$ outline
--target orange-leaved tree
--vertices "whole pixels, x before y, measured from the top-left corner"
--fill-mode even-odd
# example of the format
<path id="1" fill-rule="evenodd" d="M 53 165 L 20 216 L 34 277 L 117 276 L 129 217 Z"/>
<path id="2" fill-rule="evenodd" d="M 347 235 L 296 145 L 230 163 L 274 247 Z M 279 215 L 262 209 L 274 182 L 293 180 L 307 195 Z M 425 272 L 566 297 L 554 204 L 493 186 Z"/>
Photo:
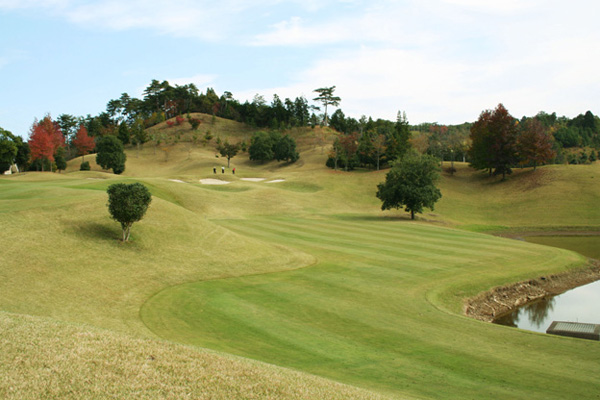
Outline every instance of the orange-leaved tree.
<path id="1" fill-rule="evenodd" d="M 30 147 L 32 160 L 41 160 L 42 167 L 42 171 L 44 171 L 44 160 L 48 160 L 50 163 L 54 162 L 54 156 L 58 148 L 65 146 L 65 142 L 64 137 L 57 122 L 52 121 L 51 116 L 47 115 L 40 121 L 35 121 L 31 129 L 30 136 L 28 143 Z"/>
<path id="2" fill-rule="evenodd" d="M 77 148 L 79 154 L 83 156 L 82 161 L 84 160 L 84 156 L 92 151 L 95 147 L 95 143 L 94 138 L 89 136 L 87 130 L 83 124 L 79 128 L 73 141 L 73 145 Z"/>

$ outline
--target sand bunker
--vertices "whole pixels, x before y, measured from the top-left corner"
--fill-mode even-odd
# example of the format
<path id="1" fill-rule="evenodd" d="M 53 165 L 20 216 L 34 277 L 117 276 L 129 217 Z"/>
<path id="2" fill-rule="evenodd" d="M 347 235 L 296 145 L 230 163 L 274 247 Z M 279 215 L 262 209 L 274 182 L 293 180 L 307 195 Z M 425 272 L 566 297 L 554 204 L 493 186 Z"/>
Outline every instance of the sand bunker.
<path id="1" fill-rule="evenodd" d="M 263 181 L 266 179 L 264 178 L 241 178 L 241 180 L 245 181 L 258 182 Z"/>
<path id="2" fill-rule="evenodd" d="M 183 181 L 178 179 L 169 179 L 169 181 L 180 183 L 187 183 Z"/>
<path id="3" fill-rule="evenodd" d="M 230 182 L 217 179 L 200 179 L 200 183 L 202 184 L 213 185 L 222 185 L 229 184 Z"/>
<path id="4" fill-rule="evenodd" d="M 283 182 L 286 180 L 284 179 L 274 179 L 276 180 L 272 180 L 265 183 L 276 183 Z"/>

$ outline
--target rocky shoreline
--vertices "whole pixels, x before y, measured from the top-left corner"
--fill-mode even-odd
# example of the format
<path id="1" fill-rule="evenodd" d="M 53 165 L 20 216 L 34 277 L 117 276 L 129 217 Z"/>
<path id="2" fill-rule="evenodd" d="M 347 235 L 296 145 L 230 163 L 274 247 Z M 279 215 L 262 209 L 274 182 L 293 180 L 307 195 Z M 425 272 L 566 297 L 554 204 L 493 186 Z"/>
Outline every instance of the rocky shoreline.
<path id="1" fill-rule="evenodd" d="M 493 288 L 465 301 L 464 308 L 464 314 L 470 317 L 487 322 L 492 322 L 497 318 L 510 312 L 518 307 L 545 297 L 557 295 L 571 289 L 600 279 L 600 260 L 590 260 L 587 266 L 557 274 L 548 275 L 508 285 Z"/>

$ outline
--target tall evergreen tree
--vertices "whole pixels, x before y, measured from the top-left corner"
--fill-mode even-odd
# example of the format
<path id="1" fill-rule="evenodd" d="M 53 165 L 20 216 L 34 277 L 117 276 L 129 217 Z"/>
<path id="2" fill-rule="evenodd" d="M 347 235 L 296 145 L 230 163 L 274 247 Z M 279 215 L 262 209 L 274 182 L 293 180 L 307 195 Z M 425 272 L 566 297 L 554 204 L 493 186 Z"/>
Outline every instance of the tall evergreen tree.
<path id="1" fill-rule="evenodd" d="M 341 98 L 332 94 L 336 90 L 336 86 L 326 87 L 313 90 L 313 92 L 317 92 L 318 96 L 312 100 L 320 102 L 324 105 L 324 120 L 323 122 L 325 126 L 328 126 L 327 109 L 329 105 L 337 107 L 341 101 Z"/>

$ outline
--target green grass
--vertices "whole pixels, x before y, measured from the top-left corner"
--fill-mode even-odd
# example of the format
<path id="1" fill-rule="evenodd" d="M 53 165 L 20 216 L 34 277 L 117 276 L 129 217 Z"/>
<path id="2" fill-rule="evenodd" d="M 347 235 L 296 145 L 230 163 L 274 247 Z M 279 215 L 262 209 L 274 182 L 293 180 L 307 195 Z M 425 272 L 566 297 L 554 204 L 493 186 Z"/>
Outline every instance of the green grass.
<path id="1" fill-rule="evenodd" d="M 386 393 L 433 398 L 562 398 L 566 392 L 579 397 L 590 397 L 596 394 L 599 347 L 584 343 L 567 343 L 561 338 L 538 336 L 466 319 L 460 316 L 461 299 L 485 289 L 491 281 L 498 284 L 545 274 L 557 266 L 580 266 L 582 258 L 566 251 L 528 245 L 522 242 L 411 223 L 365 222 L 272 218 L 220 221 L 222 225 L 241 234 L 301 249 L 314 255 L 320 262 L 316 265 L 289 272 L 185 284 L 160 292 L 145 304 L 141 314 L 145 323 L 162 337 L 185 343 L 207 347 L 298 369 Z M 581 378 L 578 367 L 590 371 L 590 376 Z M 539 353 L 546 346 L 554 350 Z"/>
<path id="2" fill-rule="evenodd" d="M 375 193 L 377 184 L 385 179 L 386 171 L 349 173 L 323 168 L 326 154 L 314 141 L 323 131 L 297 131 L 302 154 L 300 164 L 251 163 L 244 153 L 231 160 L 238 173 L 218 177 L 232 181 L 228 186 L 201 186 L 199 179 L 214 177 L 212 167 L 226 165 L 226 160 L 215 158 L 213 147 L 174 145 L 168 157 L 148 144 L 140 151 L 129 149 L 126 173 L 119 177 L 101 170 L 88 155 L 93 171 L 77 172 L 81 159 L 71 161 L 66 174 L 30 173 L 0 178 L 0 224 L 4 232 L 0 266 L 0 398 L 77 398 L 76 393 L 67 393 L 70 382 L 89 397 L 101 397 L 103 387 L 115 397 L 158 398 L 185 392 L 200 393 L 196 382 L 204 382 L 209 398 L 229 398 L 255 384 L 249 398 L 368 398 L 369 394 L 349 388 L 321 392 L 329 383 L 301 373 L 277 385 L 278 372 L 263 364 L 204 351 L 209 348 L 307 372 L 394 397 L 441 398 L 594 398 L 599 383 L 598 343 L 535 334 L 475 321 L 462 316 L 462 300 L 490 287 L 583 265 L 584 259 L 575 253 L 467 231 L 599 228 L 600 165 L 543 167 L 534 172 L 519 170 L 503 184 L 458 164 L 458 174 L 441 178 L 443 200 L 412 223 L 405 211 L 381 211 Z M 132 243 L 120 244 L 120 226 L 108 216 L 106 188 L 112 183 L 138 181 L 147 185 L 155 196 L 146 217 L 132 227 Z M 209 383 L 198 363 L 209 355 L 223 363 Z M 101 387 L 89 383 L 89 379 L 105 365 L 121 372 L 104 376 Z M 146 362 L 148 352 L 175 358 L 177 363 L 156 365 Z M 131 386 L 132 377 L 141 368 L 151 377 L 138 387 Z M 74 356 L 80 343 L 96 363 Z M 217 121 L 213 134 L 237 129 Z M 265 177 L 265 182 L 241 182 L 242 177 Z M 228 392 L 221 383 L 229 382 L 236 392 Z M 286 179 L 269 185 L 271 179 Z"/>

